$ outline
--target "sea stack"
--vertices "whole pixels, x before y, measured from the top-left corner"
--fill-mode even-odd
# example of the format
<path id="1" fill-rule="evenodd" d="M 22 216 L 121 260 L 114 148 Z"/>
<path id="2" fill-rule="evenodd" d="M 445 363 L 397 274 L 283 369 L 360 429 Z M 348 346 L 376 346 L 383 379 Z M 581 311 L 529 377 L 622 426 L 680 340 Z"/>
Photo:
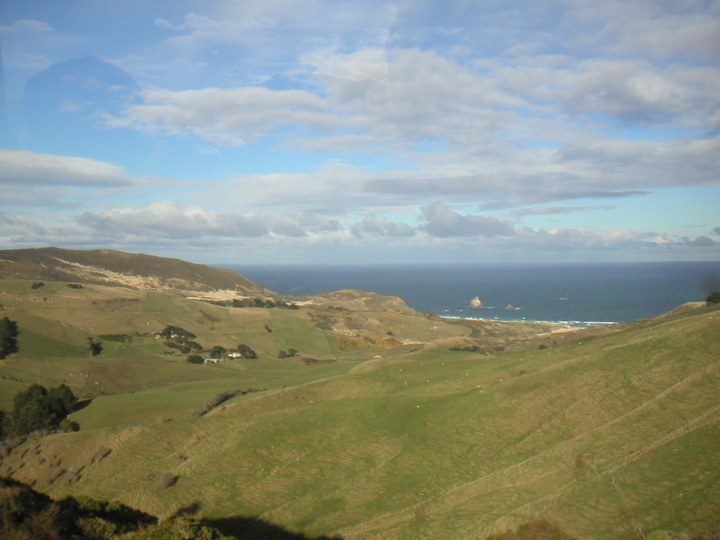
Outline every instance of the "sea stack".
<path id="1" fill-rule="evenodd" d="M 476 295 L 470 302 L 470 307 L 473 308 L 480 308 L 482 307 L 482 303 L 480 299 Z"/>

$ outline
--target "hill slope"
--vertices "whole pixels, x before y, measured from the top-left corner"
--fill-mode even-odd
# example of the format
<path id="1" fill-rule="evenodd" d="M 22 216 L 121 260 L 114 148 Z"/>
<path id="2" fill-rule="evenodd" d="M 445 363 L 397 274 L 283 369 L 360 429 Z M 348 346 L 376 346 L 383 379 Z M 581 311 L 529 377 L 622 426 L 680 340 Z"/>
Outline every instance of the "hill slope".
<path id="1" fill-rule="evenodd" d="M 228 524 L 240 516 L 261 518 L 307 534 L 338 534 L 345 538 L 480 538 L 541 517 L 580 537 L 632 539 L 660 528 L 699 534 L 718 528 L 720 473 L 716 465 L 720 444 L 720 310 L 696 306 L 614 332 L 551 348 L 508 353 L 496 357 L 432 349 L 351 364 L 337 371 L 258 394 L 239 395 L 200 419 L 181 414 L 198 404 L 190 386 L 148 389 L 147 393 L 99 397 L 72 418 L 82 426 L 78 433 L 57 434 L 24 443 L 4 460 L 1 471 L 58 497 L 73 493 L 118 500 L 155 515 L 169 515 L 181 508 L 194 508 L 201 516 Z M 131 405 L 152 409 L 175 399 L 174 420 L 102 428 L 104 411 L 132 410 Z M 110 450 L 102 459 L 96 459 L 100 449 Z"/>
<path id="2" fill-rule="evenodd" d="M 72 252 L 50 248 L 0 253 L 0 272 L 26 279 L 0 279 L 0 314 L 18 322 L 20 352 L 0 361 L 0 409 L 12 408 L 12 396 L 37 381 L 52 388 L 63 382 L 87 400 L 71 417 L 82 429 L 0 446 L 0 476 L 9 475 L 57 498 L 79 494 L 120 501 L 157 516 L 194 513 L 232 533 L 235 525 L 255 517 L 309 535 L 333 534 L 348 538 L 481 538 L 535 519 L 547 519 L 577 537 L 633 539 L 661 529 L 707 534 L 720 526 L 720 475 L 716 463 L 720 448 L 720 308 L 691 303 L 658 318 L 627 325 L 563 332 L 548 324 L 447 320 L 414 312 L 399 299 L 358 291 L 340 291 L 302 299 L 280 298 L 235 274 L 181 261 L 115 252 Z M 192 365 L 155 335 L 168 324 L 191 331 L 207 356 L 214 345 L 233 350 L 241 343 L 257 351 L 257 358 L 226 359 L 218 364 Z M 189 414 L 222 393 L 243 390 L 199 418 Z M 104 345 L 100 357 L 88 357 L 88 337 Z M 244 295 L 263 302 L 233 302 Z M 83 288 L 69 288 L 66 281 L 83 282 Z M 33 279 L 46 282 L 34 289 Z"/>
<path id="3" fill-rule="evenodd" d="M 129 287 L 134 289 L 186 293 L 226 290 L 241 294 L 257 294 L 263 291 L 262 287 L 231 271 L 187 262 L 177 259 L 171 259 L 141 254 L 132 254 L 109 250 L 70 250 L 50 247 L 46 248 L 11 250 L 0 250 L 0 279 L 12 279 L 70 281 Z"/>

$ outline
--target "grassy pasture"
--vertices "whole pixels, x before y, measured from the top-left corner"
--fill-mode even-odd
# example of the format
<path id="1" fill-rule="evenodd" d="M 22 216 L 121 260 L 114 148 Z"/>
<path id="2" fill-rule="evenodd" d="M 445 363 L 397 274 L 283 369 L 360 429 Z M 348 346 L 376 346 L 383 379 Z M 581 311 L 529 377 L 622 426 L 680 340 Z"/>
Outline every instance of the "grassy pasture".
<path id="1" fill-rule="evenodd" d="M 75 415 L 86 430 L 48 437 L 15 477 L 47 479 L 53 456 L 59 456 L 65 468 L 82 469 L 82 479 L 71 485 L 58 478 L 45 489 L 55 496 L 72 493 L 119 500 L 163 516 L 195 502 L 206 517 L 257 516 L 307 534 L 339 533 L 343 538 L 480 538 L 542 516 L 579 537 L 632 539 L 660 528 L 699 533 L 718 527 L 720 472 L 716 465 L 720 442 L 720 385 L 719 310 L 699 309 L 578 343 L 489 357 L 462 352 L 425 351 L 357 364 L 331 364 L 317 381 L 302 381 L 310 369 L 267 359 L 234 371 L 239 377 L 279 377 L 270 392 L 234 398 L 198 420 L 180 417 L 182 409 L 237 381 L 206 380 L 126 395 L 100 398 Z M 132 405 L 127 414 L 140 424 L 151 410 L 174 420 L 127 427 L 106 427 L 109 413 Z M 102 462 L 83 465 L 95 449 L 104 446 L 113 450 Z M 159 479 L 168 474 L 178 477 L 171 489 L 162 486 Z"/>
<path id="2" fill-rule="evenodd" d="M 120 501 L 164 517 L 194 502 L 205 517 L 255 516 L 310 535 L 336 533 L 345 538 L 480 538 L 537 518 L 547 518 L 578 537 L 631 539 L 659 528 L 700 533 L 718 526 L 720 477 L 716 463 L 720 445 L 720 309 L 689 308 L 609 334 L 596 335 L 542 350 L 538 347 L 494 356 L 442 349 L 439 343 L 490 333 L 501 343 L 502 327 L 480 323 L 469 327 L 405 313 L 361 312 L 350 315 L 337 310 L 232 309 L 175 296 L 95 286 L 75 290 L 56 283 L 31 292 L 28 281 L 3 283 L 0 302 L 21 327 L 21 353 L 0 362 L 0 407 L 8 408 L 14 394 L 34 381 L 53 387 L 63 381 L 78 393 L 98 395 L 88 406 L 72 415 L 82 431 L 29 440 L 0 464 L 0 474 L 9 474 L 57 497 L 73 493 Z M 132 345 L 105 341 L 102 356 L 87 358 L 87 337 L 108 333 L 144 333 L 162 329 L 168 323 L 193 331 L 204 346 L 248 344 L 261 355 L 257 360 L 238 359 L 207 367 L 186 364 L 183 355 L 169 355 L 152 336 L 134 336 Z M 202 418 L 191 418 L 188 412 L 218 393 L 237 388 L 267 388 L 267 392 L 234 397 Z M 344 338 L 382 338 L 390 332 L 398 340 L 435 339 L 435 349 L 406 344 L 389 348 L 369 339 L 369 346 L 341 347 Z M 308 366 L 298 358 L 277 359 L 278 352 L 289 348 L 330 363 Z M 521 338 L 543 330 L 516 325 L 512 334 Z M 346 333 L 338 333 L 318 321 L 333 321 Z"/>

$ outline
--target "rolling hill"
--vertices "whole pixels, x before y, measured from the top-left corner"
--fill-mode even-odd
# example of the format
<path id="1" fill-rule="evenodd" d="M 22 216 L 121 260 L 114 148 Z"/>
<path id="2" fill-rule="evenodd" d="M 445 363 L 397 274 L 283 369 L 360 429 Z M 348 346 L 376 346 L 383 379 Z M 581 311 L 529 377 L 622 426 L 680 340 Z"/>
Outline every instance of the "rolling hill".
<path id="1" fill-rule="evenodd" d="M 548 520 L 579 539 L 672 538 L 659 530 L 705 536 L 720 528 L 720 471 L 716 465 L 720 444 L 720 308 L 689 304 L 661 317 L 628 325 L 573 332 L 554 332 L 548 325 L 447 321 L 414 312 L 395 299 L 352 290 L 299 300 L 299 310 L 280 307 L 239 308 L 196 299 L 181 293 L 86 282 L 82 289 L 67 288 L 65 280 L 48 281 L 38 290 L 26 279 L 0 280 L 0 315 L 19 321 L 21 351 L 0 362 L 0 408 L 10 408 L 13 394 L 35 381 L 52 387 L 62 381 L 87 400 L 71 417 L 81 430 L 36 437 L 6 447 L 0 472 L 59 499 L 69 494 L 114 500 L 162 518 L 188 511 L 230 534 L 240 534 L 242 520 L 257 519 L 283 527 L 291 534 L 351 538 L 484 538 L 536 519 Z M 204 347 L 250 345 L 259 355 L 205 366 L 188 364 L 154 336 L 167 324 L 191 330 Z M 202 416 L 191 416 L 191 411 L 228 390 L 254 390 L 231 397 Z M 89 358 L 86 343 L 90 335 L 103 342 L 103 354 Z M 295 357 L 279 358 L 278 351 L 297 349 Z M 99 337 L 115 334 L 131 337 L 119 342 Z"/>
<path id="2" fill-rule="evenodd" d="M 18 279 L 64 281 L 128 287 L 133 289 L 184 293 L 220 291 L 228 291 L 237 295 L 262 293 L 262 287 L 231 271 L 190 263 L 177 259 L 171 259 L 142 254 L 132 254 L 110 250 L 72 250 L 49 247 L 33 249 L 0 250 L 0 279 Z"/>

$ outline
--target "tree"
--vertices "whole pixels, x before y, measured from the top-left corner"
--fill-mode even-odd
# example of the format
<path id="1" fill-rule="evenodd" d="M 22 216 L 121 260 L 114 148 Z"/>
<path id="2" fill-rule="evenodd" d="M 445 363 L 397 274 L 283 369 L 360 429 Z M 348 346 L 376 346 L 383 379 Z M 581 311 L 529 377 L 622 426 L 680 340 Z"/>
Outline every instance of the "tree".
<path id="1" fill-rule="evenodd" d="M 102 352 L 103 348 L 102 344 L 98 342 L 95 342 L 92 337 L 89 337 L 88 340 L 89 351 L 90 357 L 93 357 L 98 355 Z"/>
<path id="2" fill-rule="evenodd" d="M 186 358 L 187 363 L 194 364 L 203 364 L 204 362 L 203 358 L 201 356 L 197 355 L 190 355 Z"/>
<path id="3" fill-rule="evenodd" d="M 238 352 L 245 358 L 249 359 L 253 359 L 257 358 L 257 354 L 256 353 L 253 349 L 248 346 L 244 344 L 239 344 L 237 348 Z"/>
<path id="4" fill-rule="evenodd" d="M 720 304 L 720 291 L 712 291 L 714 292 L 710 293 L 706 299 L 706 303 L 709 305 L 718 304 Z"/>
<path id="5" fill-rule="evenodd" d="M 211 350 L 210 354 L 211 358 L 220 359 L 227 351 L 224 347 L 215 345 Z"/>
<path id="6" fill-rule="evenodd" d="M 13 402 L 14 407 L 9 416 L 9 423 L 8 430 L 18 435 L 23 435 L 38 430 L 57 428 L 68 414 L 74 411 L 77 399 L 69 388 L 63 384 L 58 387 L 49 390 L 39 384 L 33 384 L 25 390 L 15 395 Z"/>
<path id="7" fill-rule="evenodd" d="M 72 413 L 75 409 L 77 402 L 77 398 L 73 393 L 69 387 L 68 387 L 63 383 L 58 387 L 50 389 L 48 392 L 48 397 L 58 400 L 62 405 L 65 415 Z"/>
<path id="8" fill-rule="evenodd" d="M 61 431 L 66 432 L 75 432 L 79 430 L 79 424 L 66 418 L 60 422 L 58 426 Z"/>
<path id="9" fill-rule="evenodd" d="M 49 398 L 46 388 L 38 384 L 33 384 L 24 391 L 17 394 L 14 399 L 14 408 L 11 414 L 12 431 L 20 436 L 37 430 L 46 429 L 56 426 L 65 415 L 62 404 L 57 399 Z"/>
<path id="10" fill-rule="evenodd" d="M 0 359 L 4 359 L 10 354 L 15 353 L 19 351 L 17 344 L 17 337 L 19 334 L 17 323 L 8 319 L 8 317 L 3 317 L 0 321 Z"/>
<path id="11" fill-rule="evenodd" d="M 167 325 L 159 335 L 166 339 L 182 337 L 185 338 L 193 339 L 197 337 L 195 334 L 180 327 L 172 325 Z"/>

